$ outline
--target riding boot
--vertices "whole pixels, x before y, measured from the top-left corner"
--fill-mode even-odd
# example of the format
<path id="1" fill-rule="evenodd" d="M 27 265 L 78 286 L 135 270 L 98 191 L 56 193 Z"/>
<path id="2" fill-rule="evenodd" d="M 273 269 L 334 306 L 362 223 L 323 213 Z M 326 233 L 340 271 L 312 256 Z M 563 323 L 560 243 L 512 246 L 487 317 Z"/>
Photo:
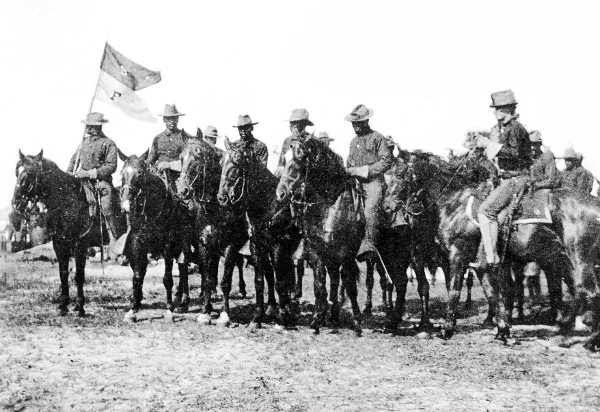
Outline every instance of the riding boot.
<path id="1" fill-rule="evenodd" d="M 478 213 L 478 217 L 481 234 L 481 239 L 485 253 L 485 257 L 487 265 L 494 265 L 499 263 L 500 259 L 497 250 L 498 224 L 496 220 L 492 220 L 482 213 Z"/>

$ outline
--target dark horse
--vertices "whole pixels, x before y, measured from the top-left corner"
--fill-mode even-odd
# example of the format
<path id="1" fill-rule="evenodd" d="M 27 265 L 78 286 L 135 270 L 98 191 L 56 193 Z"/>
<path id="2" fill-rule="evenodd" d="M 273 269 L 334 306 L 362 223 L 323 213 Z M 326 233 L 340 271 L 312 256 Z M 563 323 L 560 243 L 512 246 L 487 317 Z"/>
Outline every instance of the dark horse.
<path id="1" fill-rule="evenodd" d="M 292 158 L 286 165 L 277 187 L 277 197 L 280 202 L 289 201 L 305 242 L 305 254 L 314 274 L 315 309 L 311 326 L 317 334 L 327 312 L 326 274 L 329 273 L 331 284 L 330 300 L 332 301 L 331 317 L 334 324 L 339 322 L 340 307 L 337 290 L 341 273 L 342 282 L 352 305 L 353 315 L 353 327 L 357 335 L 361 334 L 361 315 L 357 300 L 357 284 L 359 272 L 355 257 L 364 233 L 364 220 L 360 216 L 356 194 L 353 188 L 353 182 L 346 173 L 341 157 L 335 153 L 320 140 L 310 138 L 294 141 L 291 146 Z"/>
<path id="2" fill-rule="evenodd" d="M 226 265 L 221 285 L 224 298 L 223 309 L 220 316 L 220 322 L 228 323 L 230 308 L 229 303 L 231 288 L 231 275 L 238 251 L 249 239 L 251 257 L 254 267 L 255 274 L 256 308 L 252 323 L 259 327 L 265 316 L 264 305 L 264 279 L 268 287 L 267 318 L 275 314 L 276 305 L 275 296 L 275 283 L 273 266 L 271 261 L 273 240 L 269 236 L 268 227 L 271 222 L 271 206 L 274 200 L 277 179 L 266 167 L 255 159 L 244 147 L 243 143 L 237 142 L 230 143 L 226 138 L 225 143 L 227 151 L 223 163 L 217 200 L 224 209 L 224 222 L 222 242 Z M 278 292 L 280 292 L 280 303 L 287 308 L 286 297 L 290 293 L 284 289 L 290 286 L 286 284 L 281 290 L 278 278 Z"/>
<path id="3" fill-rule="evenodd" d="M 68 269 L 70 257 L 75 257 L 75 279 L 77 290 L 76 310 L 80 317 L 85 315 L 84 305 L 85 301 L 83 288 L 87 250 L 89 246 L 101 246 L 101 239 L 108 243 L 108 238 L 105 224 L 100 225 L 99 215 L 93 218 L 89 217 L 89 209 L 82 182 L 71 175 L 59 169 L 55 163 L 48 159 L 43 158 L 43 150 L 37 156 L 26 156 L 19 151 L 19 160 L 16 166 L 16 172 L 17 180 L 12 201 L 14 210 L 19 214 L 24 214 L 24 209 L 30 201 L 34 203 L 39 202 L 43 203 L 47 209 L 47 226 L 58 262 L 61 285 L 59 304 L 59 313 L 64 316 L 68 310 L 69 298 Z M 124 228 L 124 220 L 122 216 L 118 217 L 120 229 Z"/>
<path id="4" fill-rule="evenodd" d="M 193 223 L 190 233 L 192 234 L 194 247 L 193 257 L 199 267 L 201 278 L 201 312 L 198 317 L 198 321 L 205 324 L 210 322 L 210 314 L 212 310 L 211 295 L 216 286 L 218 274 L 218 266 L 220 257 L 218 240 L 219 232 L 220 211 L 216 200 L 221 170 L 220 156 L 215 147 L 200 139 L 189 139 L 181 153 L 182 165 L 181 174 L 176 184 L 178 196 L 193 217 Z"/>
<path id="5" fill-rule="evenodd" d="M 193 222 L 188 212 L 167 189 L 160 177 L 151 172 L 146 162 L 147 152 L 139 156 L 127 156 L 119 151 L 119 156 L 124 163 L 121 173 L 122 180 L 121 193 L 121 207 L 128 215 L 130 227 L 125 246 L 125 253 L 133 272 L 131 306 L 125 317 L 126 321 L 136 321 L 137 314 L 141 308 L 143 283 L 148 263 L 148 254 L 162 255 L 165 263 L 163 283 L 166 290 L 167 316 L 171 316 L 172 311 L 186 312 L 189 304 L 188 263 L 191 251 L 191 235 Z M 172 298 L 173 278 L 173 259 L 177 260 L 179 272 L 179 282 L 174 303 Z"/>
<path id="6" fill-rule="evenodd" d="M 495 315 L 498 331 L 498 337 L 504 340 L 509 336 L 515 293 L 518 287 L 512 279 L 510 272 L 521 273 L 528 262 L 535 261 L 546 274 L 553 318 L 561 325 L 561 332 L 566 333 L 573 327 L 576 315 L 588 306 L 585 302 L 591 302 L 594 319 L 598 319 L 596 268 L 599 263 L 598 236 L 600 232 L 600 222 L 596 221 L 600 213 L 600 202 L 591 198 L 578 198 L 566 191 L 557 191 L 553 196 L 553 224 L 521 224 L 513 226 L 507 243 L 504 265 L 498 270 L 478 269 L 477 272 L 490 306 L 487 323 L 491 323 Z M 485 161 L 475 156 L 465 156 L 450 163 L 432 154 L 427 161 L 432 168 L 427 185 L 437 200 L 440 212 L 440 223 L 439 238 L 449 258 L 450 290 L 445 323 L 442 330 L 442 337 L 449 338 L 455 331 L 457 306 L 462 286 L 463 276 L 470 262 L 476 262 L 479 250 L 480 234 L 478 226 L 468 215 L 466 209 L 467 200 L 472 195 L 477 195 L 482 184 L 490 177 L 483 165 Z M 568 306 L 563 304 L 561 280 L 565 282 L 570 295 L 575 297 Z M 589 345 L 598 345 L 598 336 L 594 335 Z"/>

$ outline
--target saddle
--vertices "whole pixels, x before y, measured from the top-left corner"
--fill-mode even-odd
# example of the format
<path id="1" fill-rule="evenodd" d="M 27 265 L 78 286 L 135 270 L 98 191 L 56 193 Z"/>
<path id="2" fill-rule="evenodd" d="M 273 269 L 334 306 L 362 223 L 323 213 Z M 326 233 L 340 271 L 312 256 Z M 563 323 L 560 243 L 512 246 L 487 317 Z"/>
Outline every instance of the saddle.
<path id="1" fill-rule="evenodd" d="M 552 202 L 550 189 L 541 189 L 524 195 L 518 205 L 511 204 L 501 212 L 498 218 L 499 223 L 506 222 L 508 217 L 508 211 L 514 208 L 514 214 L 512 217 L 512 225 L 527 224 L 552 224 L 551 208 Z M 467 201 L 466 208 L 466 212 L 468 216 L 475 224 L 479 225 L 477 219 L 477 212 L 483 200 L 479 196 L 471 195 Z"/>

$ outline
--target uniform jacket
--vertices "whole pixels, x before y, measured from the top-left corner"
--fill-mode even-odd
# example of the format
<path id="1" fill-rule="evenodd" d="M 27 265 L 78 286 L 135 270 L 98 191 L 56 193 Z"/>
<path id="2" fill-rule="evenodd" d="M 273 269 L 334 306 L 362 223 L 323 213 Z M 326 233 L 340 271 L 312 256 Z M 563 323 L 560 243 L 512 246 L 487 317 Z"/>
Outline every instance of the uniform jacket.
<path id="1" fill-rule="evenodd" d="M 565 170 L 561 173 L 560 178 L 560 186 L 565 188 L 571 190 L 581 193 L 590 194 L 592 190 L 594 179 L 593 175 L 587 170 L 582 166 L 577 166 L 570 170 Z"/>
<path id="2" fill-rule="evenodd" d="M 551 189 L 559 186 L 559 173 L 556 167 L 554 154 L 550 151 L 545 151 L 537 159 L 533 159 L 533 163 L 530 169 L 530 176 L 531 182 L 535 185 L 535 189 Z"/>
<path id="3" fill-rule="evenodd" d="M 392 146 L 388 140 L 383 135 L 376 131 L 371 131 L 370 133 L 360 136 L 355 136 L 350 143 L 350 148 L 347 163 L 347 167 L 355 167 L 368 166 L 368 175 L 369 179 L 380 177 L 392 166 L 393 162 Z"/>
<path id="4" fill-rule="evenodd" d="M 251 137 L 252 138 L 240 140 L 240 142 L 243 142 L 244 150 L 249 151 L 256 160 L 261 162 L 262 164 L 266 166 L 268 161 L 268 149 L 266 144 L 255 138 Z"/>
<path id="5" fill-rule="evenodd" d="M 181 153 L 187 141 L 191 137 L 184 131 L 179 129 L 173 132 L 166 130 L 157 135 L 154 139 L 152 143 L 148 157 L 149 164 L 153 165 L 159 162 L 169 162 L 178 161 Z"/>
<path id="6" fill-rule="evenodd" d="M 531 164 L 531 143 L 529 138 L 529 134 L 522 124 L 513 117 L 509 122 L 503 125 L 497 125 L 492 128 L 491 135 L 491 139 L 503 145 L 497 155 L 499 168 L 506 171 L 521 172 L 528 170 Z"/>
<path id="7" fill-rule="evenodd" d="M 96 174 L 98 179 L 103 181 L 112 182 L 112 174 L 116 171 L 117 165 L 117 148 L 114 142 L 103 134 L 96 136 L 86 136 L 82 141 L 77 152 L 74 153 L 67 168 L 67 172 L 72 173 L 78 168 L 88 171 L 96 168 Z M 78 161 L 78 165 L 74 164 Z"/>

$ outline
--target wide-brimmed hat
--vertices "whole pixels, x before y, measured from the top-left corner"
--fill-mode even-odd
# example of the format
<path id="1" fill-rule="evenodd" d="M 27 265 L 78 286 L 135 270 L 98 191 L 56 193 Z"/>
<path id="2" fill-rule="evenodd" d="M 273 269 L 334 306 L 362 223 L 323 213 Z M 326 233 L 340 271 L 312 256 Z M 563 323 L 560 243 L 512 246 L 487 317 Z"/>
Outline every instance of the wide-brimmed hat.
<path id="1" fill-rule="evenodd" d="M 307 109 L 302 108 L 298 108 L 293 110 L 292 111 L 289 120 L 289 122 L 298 122 L 303 121 L 307 124 L 312 126 L 313 122 L 309 120 L 309 113 Z"/>
<path id="2" fill-rule="evenodd" d="M 239 115 L 238 118 L 237 124 L 233 126 L 238 128 L 247 126 L 251 125 L 255 125 L 259 123 L 257 122 L 252 122 L 252 121 L 251 117 L 247 114 L 243 114 L 245 115 Z"/>
<path id="3" fill-rule="evenodd" d="M 563 159 L 577 159 L 578 157 L 578 153 L 571 147 L 570 147 L 566 149 L 563 155 Z"/>
<path id="4" fill-rule="evenodd" d="M 330 137 L 327 132 L 323 131 L 317 135 L 317 139 L 328 142 L 334 141 L 335 139 Z"/>
<path id="5" fill-rule="evenodd" d="M 345 115 L 345 120 L 351 122 L 358 122 L 367 120 L 373 116 L 373 110 L 368 108 L 362 104 L 358 104 L 346 117 Z"/>
<path id="6" fill-rule="evenodd" d="M 165 104 L 163 113 L 159 116 L 166 117 L 175 117 L 184 116 L 185 114 L 179 112 L 177 109 L 175 104 Z"/>
<path id="7" fill-rule="evenodd" d="M 499 91 L 491 94 L 491 98 L 492 102 L 490 107 L 498 107 L 514 105 L 518 104 L 515 98 L 514 94 L 512 90 L 508 89 L 508 90 Z"/>
<path id="8" fill-rule="evenodd" d="M 529 132 L 529 138 L 531 143 L 542 143 L 542 137 L 541 132 L 538 131 L 538 130 L 534 130 Z"/>
<path id="9" fill-rule="evenodd" d="M 104 118 L 104 114 L 97 112 L 92 112 L 88 114 L 87 113 L 86 119 L 81 121 L 86 125 L 91 125 L 98 126 L 108 122 L 108 120 Z"/>
<path id="10" fill-rule="evenodd" d="M 218 137 L 218 131 L 216 127 L 214 126 L 210 126 L 210 125 L 206 127 L 204 133 L 204 138 L 213 139 L 215 139 L 215 141 Z"/>

